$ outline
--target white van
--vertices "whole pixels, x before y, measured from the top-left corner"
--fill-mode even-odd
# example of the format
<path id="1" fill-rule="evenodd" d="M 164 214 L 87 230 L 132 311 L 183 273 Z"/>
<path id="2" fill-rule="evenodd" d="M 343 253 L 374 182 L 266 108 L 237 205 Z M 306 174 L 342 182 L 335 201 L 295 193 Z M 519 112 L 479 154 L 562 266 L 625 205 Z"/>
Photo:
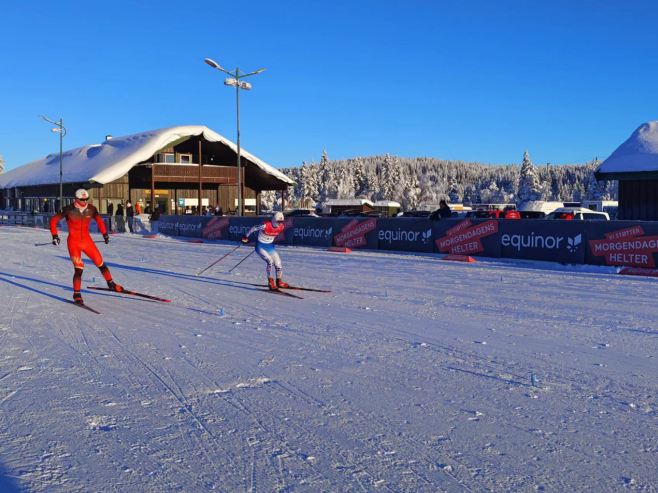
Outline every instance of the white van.
<path id="1" fill-rule="evenodd" d="M 542 212 L 547 215 L 559 208 L 565 208 L 565 202 L 558 202 L 536 201 L 528 201 L 520 204 L 518 208 L 518 212 Z"/>

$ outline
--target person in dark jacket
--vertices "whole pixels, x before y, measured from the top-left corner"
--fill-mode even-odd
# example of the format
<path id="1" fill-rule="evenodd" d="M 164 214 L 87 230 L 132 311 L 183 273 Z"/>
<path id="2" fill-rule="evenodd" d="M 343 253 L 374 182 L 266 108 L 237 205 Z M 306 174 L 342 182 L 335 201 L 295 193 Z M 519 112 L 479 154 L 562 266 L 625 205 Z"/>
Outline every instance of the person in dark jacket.
<path id="1" fill-rule="evenodd" d="M 132 205 L 130 201 L 127 201 L 126 206 L 126 214 L 130 233 L 133 233 L 133 224 L 134 210 Z"/>
<path id="2" fill-rule="evenodd" d="M 43 202 L 42 212 L 46 213 L 49 212 L 49 206 L 48 202 L 46 198 L 44 198 L 44 204 Z"/>
<path id="3" fill-rule="evenodd" d="M 430 214 L 429 219 L 436 221 L 442 219 L 451 218 L 451 212 L 450 208 L 447 203 L 443 198 L 439 204 L 439 209 Z"/>
<path id="4" fill-rule="evenodd" d="M 117 208 L 115 216 L 119 216 L 123 217 L 124 215 L 124 206 L 122 201 L 121 200 L 117 206 Z"/>
<path id="5" fill-rule="evenodd" d="M 57 197 L 55 201 L 54 208 L 54 212 L 59 212 L 60 210 L 60 197 Z"/>
<path id="6" fill-rule="evenodd" d="M 110 216 L 109 221 L 109 230 L 112 231 L 112 217 L 114 210 L 114 206 L 112 202 L 108 200 L 107 205 L 107 214 Z"/>

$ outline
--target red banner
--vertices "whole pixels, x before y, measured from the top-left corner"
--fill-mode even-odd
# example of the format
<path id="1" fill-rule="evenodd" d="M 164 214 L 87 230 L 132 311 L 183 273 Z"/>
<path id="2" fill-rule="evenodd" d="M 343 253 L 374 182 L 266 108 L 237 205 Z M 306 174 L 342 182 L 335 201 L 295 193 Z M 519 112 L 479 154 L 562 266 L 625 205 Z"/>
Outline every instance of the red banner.
<path id="1" fill-rule="evenodd" d="M 472 227 L 470 221 L 465 220 L 446 232 L 448 236 L 435 240 L 440 252 L 448 252 L 451 254 L 465 255 L 473 253 L 482 252 L 484 249 L 480 240 L 485 237 L 498 232 L 498 222 L 493 220 L 478 224 Z"/>
<path id="2" fill-rule="evenodd" d="M 284 228 L 282 232 L 277 235 L 274 240 L 274 243 L 279 243 L 283 241 L 285 241 L 285 231 L 293 226 L 293 219 L 294 218 L 290 217 L 284 220 Z"/>
<path id="3" fill-rule="evenodd" d="M 229 217 L 215 217 L 209 221 L 205 228 L 202 229 L 202 237 L 204 238 L 213 240 L 218 239 L 222 239 L 222 229 L 229 226 Z"/>
<path id="4" fill-rule="evenodd" d="M 365 246 L 366 244 L 365 234 L 370 231 L 374 230 L 376 227 L 376 219 L 370 219 L 359 223 L 358 219 L 354 219 L 342 228 L 341 229 L 341 233 L 335 236 L 334 238 L 336 246 L 344 246 L 350 248 Z"/>
<path id="5" fill-rule="evenodd" d="M 605 256 L 607 265 L 624 265 L 653 268 L 655 265 L 653 254 L 658 251 L 658 236 L 640 236 L 645 233 L 640 225 L 625 229 L 612 232 L 605 235 L 607 239 L 601 240 L 590 240 L 589 243 L 593 255 L 598 256 Z"/>

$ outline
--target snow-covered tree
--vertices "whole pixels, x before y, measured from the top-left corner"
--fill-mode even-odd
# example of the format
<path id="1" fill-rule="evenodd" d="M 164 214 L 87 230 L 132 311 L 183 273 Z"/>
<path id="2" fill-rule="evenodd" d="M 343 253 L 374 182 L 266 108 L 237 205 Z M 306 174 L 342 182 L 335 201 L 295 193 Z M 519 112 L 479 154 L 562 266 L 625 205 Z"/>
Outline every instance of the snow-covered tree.
<path id="1" fill-rule="evenodd" d="M 0 173 L 1 175 L 4 171 L 5 167 L 4 165 L 6 164 L 4 160 L 2 159 L 2 155 L 0 155 Z"/>
<path id="2" fill-rule="evenodd" d="M 519 203 L 541 200 L 543 195 L 537 170 L 529 157 L 527 149 L 524 154 L 523 162 L 521 164 L 520 176 L 519 181 L 517 197 Z"/>
<path id="3" fill-rule="evenodd" d="M 364 161 L 360 156 L 354 159 L 352 166 L 353 172 L 354 189 L 354 193 L 355 197 L 360 197 L 368 188 L 367 178 L 364 167 Z"/>
<path id="4" fill-rule="evenodd" d="M 449 191 L 448 196 L 449 194 L 450 203 L 462 203 L 462 198 L 459 192 L 458 185 L 455 177 L 451 175 L 449 183 L 449 188 L 448 186 Z"/>
<path id="5" fill-rule="evenodd" d="M 305 160 L 302 165 L 301 174 L 301 184 L 303 192 L 302 195 L 303 202 L 310 200 L 314 205 L 319 198 L 318 183 L 318 175 L 314 165 L 308 165 Z"/>
<path id="6" fill-rule="evenodd" d="M 387 153 L 382 164 L 381 178 L 380 182 L 379 197 L 384 200 L 396 200 L 398 193 L 396 192 L 404 190 L 405 185 L 404 183 L 402 170 L 399 158 L 397 156 L 392 157 Z"/>

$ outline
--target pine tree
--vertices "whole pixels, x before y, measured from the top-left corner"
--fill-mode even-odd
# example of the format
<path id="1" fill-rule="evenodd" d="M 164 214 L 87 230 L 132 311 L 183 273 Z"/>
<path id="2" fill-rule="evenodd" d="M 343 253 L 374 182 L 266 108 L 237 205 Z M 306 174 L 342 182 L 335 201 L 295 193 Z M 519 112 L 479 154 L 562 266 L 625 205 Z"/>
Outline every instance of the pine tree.
<path id="1" fill-rule="evenodd" d="M 529 156 L 528 152 L 526 149 L 521 167 L 520 174 L 517 197 L 519 203 L 541 200 L 543 194 L 537 171 Z"/>
<path id="2" fill-rule="evenodd" d="M 461 203 L 462 199 L 459 192 L 457 182 L 455 177 L 451 175 L 449 182 L 449 198 L 450 203 Z"/>
<path id="3" fill-rule="evenodd" d="M 364 194 L 368 187 L 367 181 L 367 177 L 364 168 L 364 163 L 362 157 L 358 157 L 354 159 L 352 166 L 353 170 L 354 188 L 354 193 L 355 197 L 359 197 Z"/>
<path id="4" fill-rule="evenodd" d="M 597 159 L 589 165 L 589 173 L 586 178 L 584 186 L 585 190 L 585 200 L 610 200 L 610 196 L 608 193 L 608 183 L 604 181 L 597 181 L 594 172 L 600 163 Z"/>

